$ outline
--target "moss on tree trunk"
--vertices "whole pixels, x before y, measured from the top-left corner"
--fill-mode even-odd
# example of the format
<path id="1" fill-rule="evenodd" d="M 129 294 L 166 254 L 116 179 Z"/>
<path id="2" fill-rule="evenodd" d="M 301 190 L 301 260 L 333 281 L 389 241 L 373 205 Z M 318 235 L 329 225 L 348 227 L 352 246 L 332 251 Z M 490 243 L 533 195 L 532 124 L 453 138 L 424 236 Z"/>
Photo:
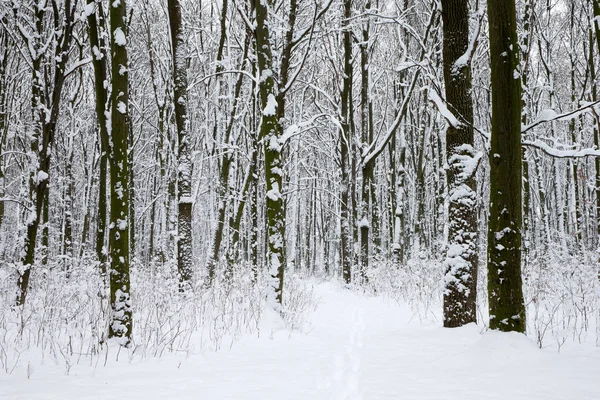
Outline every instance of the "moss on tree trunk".
<path id="1" fill-rule="evenodd" d="M 488 9 L 490 44 L 492 96 L 492 127 L 490 159 L 490 203 L 488 237 L 488 289 L 490 320 L 490 328 L 499 330 L 525 332 L 526 324 L 521 271 L 522 187 L 521 116 L 521 83 L 519 71 L 519 45 L 517 40 L 515 0 L 488 0 Z"/>

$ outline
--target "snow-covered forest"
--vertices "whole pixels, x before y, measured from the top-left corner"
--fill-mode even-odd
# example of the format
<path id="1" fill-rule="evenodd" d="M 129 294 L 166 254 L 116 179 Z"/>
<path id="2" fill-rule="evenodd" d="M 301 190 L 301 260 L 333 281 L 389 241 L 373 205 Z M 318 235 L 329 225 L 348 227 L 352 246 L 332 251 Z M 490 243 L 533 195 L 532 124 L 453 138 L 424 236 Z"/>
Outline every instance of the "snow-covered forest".
<path id="1" fill-rule="evenodd" d="M 110 398 L 317 399 L 599 399 L 600 361 L 600 76 L 600 0 L 0 0 L 0 399 Z"/>

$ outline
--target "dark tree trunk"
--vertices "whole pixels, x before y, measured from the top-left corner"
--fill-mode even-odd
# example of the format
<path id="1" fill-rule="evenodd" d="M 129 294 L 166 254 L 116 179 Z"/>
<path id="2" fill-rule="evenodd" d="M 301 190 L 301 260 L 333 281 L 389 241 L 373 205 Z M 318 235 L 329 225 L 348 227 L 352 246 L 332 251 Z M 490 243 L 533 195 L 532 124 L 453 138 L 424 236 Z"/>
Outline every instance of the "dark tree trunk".
<path id="1" fill-rule="evenodd" d="M 185 54 L 185 41 L 182 24 L 181 7 L 179 0 L 169 0 L 168 3 L 172 53 L 174 88 L 174 101 L 175 117 L 178 136 L 178 175 L 177 179 L 178 209 L 178 230 L 177 251 L 178 269 L 181 282 L 186 284 L 192 276 L 193 249 L 192 236 L 192 210 L 193 206 L 191 178 L 193 165 L 191 155 L 191 145 L 189 137 L 189 125 L 187 111 L 187 72 Z"/>
<path id="2" fill-rule="evenodd" d="M 109 228 L 110 280 L 110 301 L 112 312 L 112 320 L 109 326 L 109 338 L 116 338 L 122 346 L 130 345 L 132 334 L 132 311 L 130 293 L 130 242 L 129 238 L 130 224 L 130 215 L 129 166 L 128 152 L 129 148 L 128 137 L 130 133 L 130 122 L 128 110 L 129 104 L 127 39 L 126 12 L 126 0 L 120 0 L 120 3 L 111 3 L 110 12 L 112 71 L 111 110 L 111 126 L 110 177 L 110 224 Z"/>
<path id="3" fill-rule="evenodd" d="M 515 0 L 488 0 L 488 9 L 490 44 L 492 97 L 492 124 L 490 160 L 490 205 L 488 235 L 488 289 L 490 316 L 490 328 L 499 330 L 525 332 L 526 324 L 521 271 L 522 188 L 521 115 L 521 79 L 514 79 L 519 70 L 519 44 L 517 38 Z"/>
<path id="4" fill-rule="evenodd" d="M 478 264 L 478 229 L 476 217 L 477 200 L 476 169 L 473 165 L 477 161 L 474 148 L 473 111 L 471 92 L 471 70 L 469 56 L 469 3 L 462 0 L 442 0 L 444 77 L 447 106 L 458 120 L 459 124 L 449 122 L 446 134 L 446 149 L 449 167 L 447 171 L 449 204 L 448 247 L 445 260 L 444 327 L 457 327 L 476 321 L 477 270 Z"/>
<path id="5" fill-rule="evenodd" d="M 72 36 L 72 31 L 74 19 L 74 8 L 70 0 L 66 0 L 64 4 L 64 17 L 60 36 L 65 39 L 58 42 L 50 63 L 54 68 L 54 75 L 51 87 L 51 91 L 47 91 L 49 78 L 42 71 L 46 53 L 39 53 L 32 61 L 32 89 L 31 87 L 33 136 L 30 146 L 31 153 L 34 157 L 33 163 L 30 168 L 29 185 L 29 195 L 32 208 L 28 218 L 26 235 L 21 260 L 23 267 L 18 279 L 17 287 L 16 305 L 23 305 L 25 301 L 32 267 L 34 262 L 36 243 L 40 221 L 43 217 L 44 204 L 48 199 L 48 187 L 50 176 L 51 149 L 56 131 L 59 115 L 61 95 L 64 85 L 66 69 Z M 44 28 L 44 15 L 47 9 L 40 7 L 35 7 L 35 37 L 24 35 L 24 39 L 30 47 L 39 50 L 43 48 L 43 44 L 39 42 Z M 46 221 L 48 217 L 46 209 Z"/>
<path id="6" fill-rule="evenodd" d="M 351 198 L 350 197 L 350 163 L 349 154 L 350 144 L 352 140 L 350 129 L 352 116 L 350 112 L 352 77 L 352 34 L 349 24 L 349 19 L 352 14 L 352 0 L 344 0 L 344 18 L 342 22 L 343 30 L 344 64 L 341 98 L 341 115 L 340 146 L 341 188 L 341 205 L 340 230 L 341 242 L 340 250 L 343 280 L 348 284 L 352 279 L 353 239 L 351 232 L 350 219 Z"/>
<path id="7" fill-rule="evenodd" d="M 281 137 L 283 133 L 280 116 L 283 112 L 284 105 L 273 74 L 274 63 L 271 41 L 271 33 L 268 19 L 269 15 L 267 1 L 252 1 L 256 17 L 255 35 L 257 48 L 257 57 L 259 74 L 264 78 L 259 82 L 259 87 L 262 121 L 259 137 L 264 143 L 266 189 L 267 244 L 268 250 L 267 262 L 272 280 L 271 285 L 273 291 L 270 295 L 275 297 L 269 301 L 274 301 L 273 306 L 278 307 L 276 303 L 282 304 L 282 297 L 284 273 L 286 263 L 285 256 L 285 220 L 284 199 L 282 194 L 283 186 L 283 162 Z M 284 48 L 282 64 L 284 64 L 286 53 Z M 285 83 L 281 81 L 281 89 L 285 88 Z"/>
<path id="8" fill-rule="evenodd" d="M 98 209 L 96 225 L 96 238 L 95 247 L 96 255 L 100 264 L 100 268 L 102 276 L 106 276 L 107 270 L 107 259 L 108 249 L 105 248 L 106 238 L 107 204 L 107 184 L 108 164 L 109 138 L 106 114 L 108 92 L 103 83 L 107 81 L 107 70 L 105 50 L 105 44 L 100 33 L 99 29 L 104 23 L 102 4 L 97 4 L 98 10 L 88 15 L 88 30 L 90 43 L 90 47 L 98 50 L 94 52 L 92 62 L 94 73 L 95 95 L 95 100 L 96 114 L 100 139 L 100 150 L 98 192 Z M 95 0 L 88 0 L 88 5 L 94 4 Z M 99 17 L 97 21 L 96 13 Z"/>

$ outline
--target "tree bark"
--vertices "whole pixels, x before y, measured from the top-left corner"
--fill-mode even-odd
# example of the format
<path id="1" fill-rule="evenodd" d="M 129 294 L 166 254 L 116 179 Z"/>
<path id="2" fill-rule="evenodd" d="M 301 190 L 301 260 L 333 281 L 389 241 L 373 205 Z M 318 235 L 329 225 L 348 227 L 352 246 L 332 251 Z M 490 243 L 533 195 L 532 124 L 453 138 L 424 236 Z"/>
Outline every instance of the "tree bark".
<path id="1" fill-rule="evenodd" d="M 280 140 L 283 133 L 281 121 L 278 117 L 280 105 L 277 100 L 279 96 L 274 75 L 274 62 L 272 54 L 271 35 L 268 20 L 268 6 L 266 1 L 251 0 L 256 17 L 256 23 L 255 32 L 257 48 L 258 70 L 261 77 L 259 88 L 262 112 L 262 122 L 259 137 L 264 142 L 266 186 L 266 203 L 268 244 L 267 261 L 272 281 L 271 285 L 272 291 L 269 295 L 271 304 L 277 309 L 282 302 L 284 271 L 286 262 L 284 249 L 285 229 L 284 199 L 281 193 L 283 181 L 283 173 L 282 144 Z"/>
<path id="2" fill-rule="evenodd" d="M 352 0 L 344 0 L 344 18 L 342 22 L 343 32 L 344 64 L 341 97 L 341 118 L 340 141 L 341 195 L 340 233 L 341 241 L 340 252 L 343 278 L 346 284 L 351 283 L 352 279 L 353 239 L 351 234 L 350 217 L 350 169 L 349 150 L 351 141 L 350 122 L 351 116 L 350 112 L 351 94 L 351 89 L 353 77 L 351 31 L 349 18 L 352 16 Z"/>
<path id="3" fill-rule="evenodd" d="M 492 129 L 490 159 L 490 206 L 488 236 L 488 289 L 490 320 L 490 328 L 499 330 L 525 332 L 526 324 L 521 271 L 522 182 L 521 129 L 521 80 L 515 78 L 519 72 L 519 46 L 516 29 L 516 12 L 514 0 L 488 0 L 488 9 L 490 44 L 492 97 Z"/>
<path id="4" fill-rule="evenodd" d="M 472 82 L 470 60 L 464 58 L 469 56 L 469 3 L 462 0 L 442 0 L 444 81 L 448 108 L 458 119 L 459 125 L 449 124 L 446 134 L 446 149 L 449 167 L 447 171 L 449 212 L 448 245 L 445 262 L 444 319 L 444 327 L 457 327 L 476 321 L 477 272 L 478 268 L 478 227 L 476 217 L 477 200 L 476 171 L 477 158 L 474 147 L 473 108 L 471 93 Z"/>
<path id="5" fill-rule="evenodd" d="M 178 136 L 178 174 L 177 185 L 178 207 L 178 228 L 177 255 L 179 276 L 182 284 L 188 283 L 192 276 L 193 253 L 192 230 L 192 211 L 193 205 L 191 180 L 193 167 L 189 135 L 189 125 L 187 111 L 187 72 L 185 60 L 185 41 L 182 24 L 181 7 L 179 0 L 169 0 L 168 4 L 171 35 L 172 58 L 173 68 L 175 117 Z"/>
<path id="6" fill-rule="evenodd" d="M 96 117 L 98 125 L 100 141 L 98 208 L 96 227 L 96 236 L 95 247 L 96 255 L 100 264 L 100 269 L 102 276 L 106 276 L 107 270 L 107 256 L 108 252 L 105 246 L 106 240 L 107 202 L 107 185 L 108 163 L 109 141 L 109 128 L 106 113 L 108 95 L 107 88 L 103 85 L 107 80 L 107 70 L 105 48 L 105 44 L 100 34 L 99 28 L 103 26 L 104 22 L 104 15 L 101 4 L 96 4 L 98 9 L 88 15 L 88 32 L 90 43 L 92 50 L 92 62 L 94 73 Z M 88 0 L 88 6 L 95 3 L 95 0 Z M 100 16 L 97 21 L 96 12 Z"/>
<path id="7" fill-rule="evenodd" d="M 126 18 L 126 0 L 110 3 L 110 14 L 112 69 L 111 109 L 110 130 L 112 146 L 110 154 L 110 224 L 109 228 L 110 280 L 110 302 L 112 311 L 111 322 L 109 326 L 109 338 L 114 338 L 123 346 L 129 346 L 132 335 L 132 311 L 130 293 L 130 249 L 129 232 L 130 218 L 129 165 L 128 152 L 129 148 L 128 137 L 130 133 L 130 121 L 128 112 L 129 100 L 128 75 L 127 33 Z"/>
<path id="8" fill-rule="evenodd" d="M 53 143 L 59 116 L 60 102 L 65 79 L 66 67 L 72 37 L 72 31 L 75 11 L 70 0 L 66 0 L 63 5 L 64 15 L 60 25 L 56 21 L 60 16 L 55 15 L 55 30 L 62 30 L 59 36 L 63 38 L 55 44 L 55 50 L 50 64 L 54 67 L 54 73 L 51 91 L 47 91 L 48 76 L 43 72 L 45 52 L 44 44 L 39 41 L 43 38 L 45 8 L 41 6 L 34 7 L 34 23 L 35 35 L 23 37 L 32 51 L 32 86 L 31 91 L 33 132 L 30 147 L 32 157 L 29 175 L 29 197 L 32 208 L 28 216 L 27 229 L 21 260 L 22 268 L 18 276 L 16 304 L 21 306 L 25 303 L 31 271 L 34 261 L 37 236 L 44 205 L 47 200 L 51 157 L 52 153 L 51 148 Z M 54 14 L 58 13 L 57 7 L 54 7 Z"/>

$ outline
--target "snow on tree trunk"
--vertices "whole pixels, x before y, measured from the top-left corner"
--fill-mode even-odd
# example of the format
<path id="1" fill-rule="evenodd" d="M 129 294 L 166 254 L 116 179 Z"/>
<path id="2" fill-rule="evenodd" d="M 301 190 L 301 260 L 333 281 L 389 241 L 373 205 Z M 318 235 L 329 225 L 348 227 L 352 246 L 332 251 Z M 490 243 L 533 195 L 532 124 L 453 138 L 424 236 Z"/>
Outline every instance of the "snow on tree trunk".
<path id="1" fill-rule="evenodd" d="M 129 239 L 130 207 L 128 146 L 129 124 L 128 108 L 129 104 L 128 75 L 127 34 L 126 19 L 126 0 L 110 3 L 110 26 L 111 36 L 112 76 L 110 126 L 110 135 L 112 147 L 110 155 L 110 223 L 109 227 L 110 283 L 110 301 L 112 313 L 109 328 L 109 338 L 114 338 L 123 346 L 129 346 L 132 335 L 132 307 L 130 295 L 130 243 Z"/>
<path id="2" fill-rule="evenodd" d="M 100 263 L 101 274 L 105 277 L 107 270 L 106 228 L 107 214 L 107 185 L 108 163 L 108 153 L 110 149 L 108 132 L 110 128 L 108 125 L 111 121 L 107 121 L 107 101 L 108 95 L 105 83 L 107 80 L 107 70 L 105 48 L 105 43 L 100 30 L 104 25 L 104 14 L 101 5 L 98 5 L 97 10 L 91 9 L 87 12 L 88 20 L 88 34 L 92 51 L 92 63 L 94 74 L 95 96 L 95 105 L 97 122 L 99 133 L 100 150 L 98 192 L 98 208 L 96 222 L 96 234 L 95 249 L 98 260 Z M 94 0 L 88 0 L 87 5 L 90 7 L 94 6 Z"/>
<path id="3" fill-rule="evenodd" d="M 444 319 L 444 327 L 457 327 L 472 322 L 476 322 L 476 308 L 478 252 L 478 229 L 476 217 L 477 198 L 476 187 L 476 170 L 481 154 L 476 154 L 474 149 L 473 110 L 471 92 L 471 79 L 469 35 L 469 4 L 461 0 L 442 0 L 444 76 L 447 106 L 460 120 L 448 124 L 446 135 L 446 148 L 449 167 L 447 173 L 449 186 L 448 191 L 449 214 L 448 243 L 445 262 Z"/>
<path id="4" fill-rule="evenodd" d="M 521 272 L 522 186 L 521 125 L 521 83 L 519 71 L 519 44 L 517 38 L 515 0 L 488 0 L 488 9 L 490 44 L 492 97 L 492 123 L 490 161 L 490 205 L 488 235 L 488 291 L 490 315 L 490 328 L 499 330 L 525 332 L 526 324 Z"/>
<path id="5" fill-rule="evenodd" d="M 174 99 L 175 117 L 178 136 L 178 174 L 177 185 L 178 207 L 178 233 L 177 250 L 178 270 L 182 283 L 190 280 L 192 276 L 193 253 L 192 232 L 192 211 L 193 205 L 191 180 L 193 167 L 191 153 L 189 134 L 189 125 L 187 111 L 187 73 L 185 55 L 185 44 L 182 23 L 180 0 L 169 0 L 168 4 L 169 12 L 169 20 L 171 31 L 173 74 L 174 82 Z"/>
<path id="6" fill-rule="evenodd" d="M 281 192 L 283 180 L 283 173 L 282 152 L 283 142 L 281 138 L 283 134 L 281 123 L 277 117 L 277 88 L 273 74 L 274 61 L 272 55 L 269 27 L 267 19 L 268 15 L 268 7 L 265 1 L 259 1 L 253 3 L 256 14 L 256 26 L 255 31 L 257 46 L 258 70 L 260 79 L 259 88 L 262 112 L 262 123 L 259 135 L 264 144 L 266 184 L 266 205 L 268 232 L 268 240 L 267 263 L 272 280 L 270 298 L 271 305 L 278 309 L 282 301 L 282 295 L 285 264 L 285 250 L 284 246 L 285 234 L 285 220 L 283 196 Z"/>
<path id="7" fill-rule="evenodd" d="M 26 218 L 27 229 L 20 261 L 22 265 L 19 271 L 16 305 L 23 305 L 25 301 L 32 267 L 35 259 L 35 247 L 43 211 L 46 211 L 46 222 L 48 199 L 50 164 L 54 139 L 59 115 L 62 92 L 66 75 L 66 68 L 70 46 L 73 37 L 72 32 L 75 10 L 70 0 L 65 0 L 61 9 L 55 8 L 52 14 L 57 32 L 52 41 L 47 43 L 43 33 L 48 29 L 44 18 L 48 9 L 41 2 L 33 7 L 34 22 L 30 25 L 34 31 L 29 33 L 21 26 L 20 34 L 27 45 L 32 67 L 31 102 L 32 112 L 32 131 L 29 156 L 29 199 L 31 207 Z M 21 17 L 19 8 L 14 8 L 15 17 Z M 57 40 L 61 36 L 65 40 Z M 51 70 L 52 78 L 48 77 Z"/>

